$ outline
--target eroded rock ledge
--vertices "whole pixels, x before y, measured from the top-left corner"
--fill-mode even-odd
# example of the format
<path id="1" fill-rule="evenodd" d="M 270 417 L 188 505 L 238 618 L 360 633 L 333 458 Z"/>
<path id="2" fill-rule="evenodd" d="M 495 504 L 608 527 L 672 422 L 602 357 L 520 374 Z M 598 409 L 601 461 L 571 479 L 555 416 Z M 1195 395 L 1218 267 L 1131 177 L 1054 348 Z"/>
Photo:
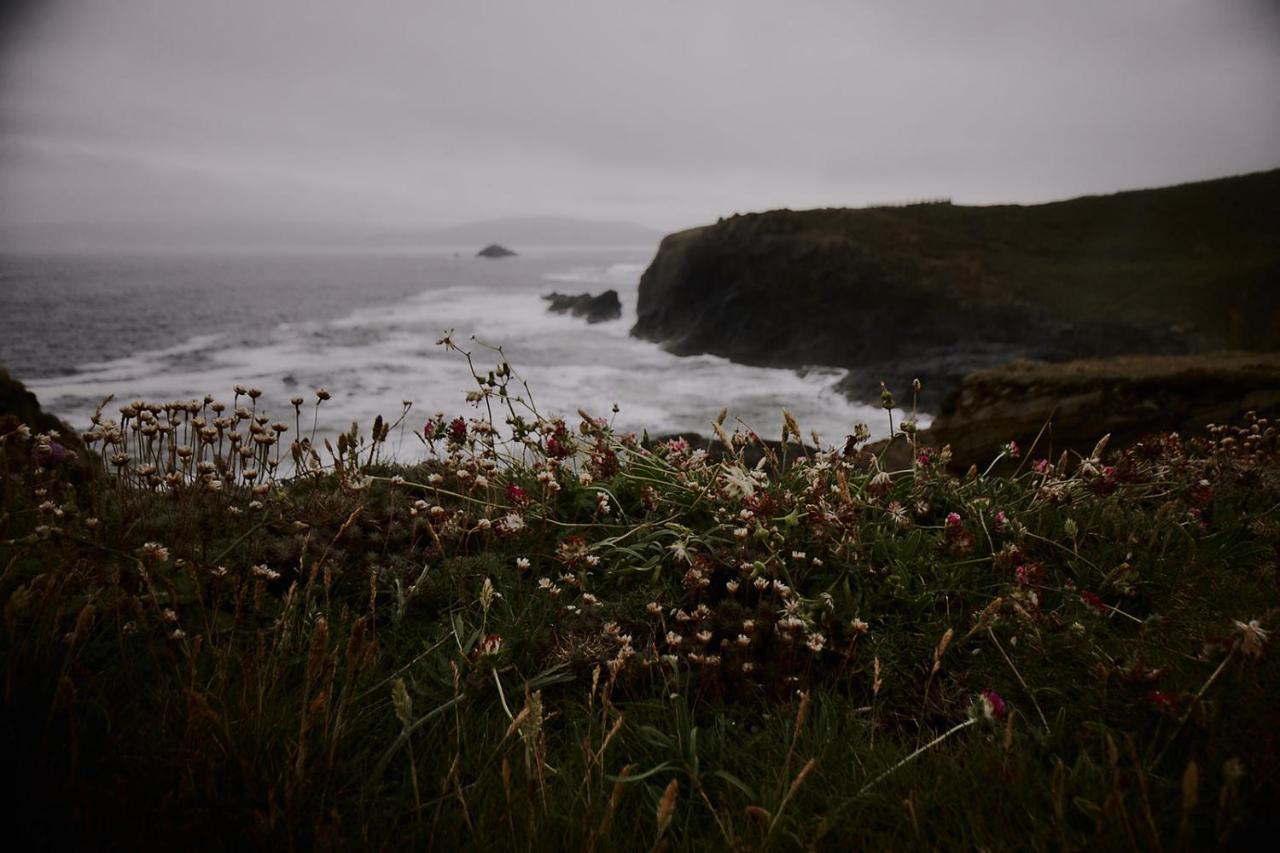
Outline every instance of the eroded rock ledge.
<path id="1" fill-rule="evenodd" d="M 1280 414 L 1280 354 L 1228 352 L 1193 356 L 1137 356 L 1075 361 L 1066 363 L 1017 362 L 995 369 L 977 372 L 965 378 L 958 390 L 947 398 L 923 440 L 933 445 L 951 444 L 955 466 L 988 465 L 1003 443 L 1014 440 L 1026 451 L 1041 436 L 1034 455 L 1054 458 L 1066 449 L 1087 454 L 1102 435 L 1111 434 L 1114 445 L 1127 445 L 1155 432 L 1175 431 L 1187 436 L 1203 432 L 1207 424 L 1239 423 L 1246 411 L 1273 416 Z"/>

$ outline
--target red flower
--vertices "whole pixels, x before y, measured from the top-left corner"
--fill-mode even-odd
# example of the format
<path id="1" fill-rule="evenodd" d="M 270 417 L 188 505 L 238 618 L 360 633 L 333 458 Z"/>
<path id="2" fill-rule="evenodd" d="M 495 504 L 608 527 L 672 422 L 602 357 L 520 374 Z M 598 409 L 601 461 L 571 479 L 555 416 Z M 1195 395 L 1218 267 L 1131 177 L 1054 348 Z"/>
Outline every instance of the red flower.
<path id="1" fill-rule="evenodd" d="M 461 444 L 466 441 L 467 433 L 467 426 L 464 418 L 458 417 L 453 420 L 449 426 L 449 440 L 457 444 Z"/>
<path id="2" fill-rule="evenodd" d="M 1081 590 L 1079 594 L 1083 602 L 1094 609 L 1103 614 L 1108 613 L 1109 609 L 1100 597 L 1096 594 L 1088 590 Z"/>
<path id="3" fill-rule="evenodd" d="M 1149 699 L 1156 708 L 1162 712 L 1176 714 L 1178 710 L 1178 702 L 1177 697 L 1164 691 L 1154 690 L 1149 693 Z"/>
<path id="4" fill-rule="evenodd" d="M 519 506 L 523 506 L 527 504 L 529 499 L 527 494 L 522 488 L 512 482 L 506 487 L 507 495 L 512 504 Z"/>

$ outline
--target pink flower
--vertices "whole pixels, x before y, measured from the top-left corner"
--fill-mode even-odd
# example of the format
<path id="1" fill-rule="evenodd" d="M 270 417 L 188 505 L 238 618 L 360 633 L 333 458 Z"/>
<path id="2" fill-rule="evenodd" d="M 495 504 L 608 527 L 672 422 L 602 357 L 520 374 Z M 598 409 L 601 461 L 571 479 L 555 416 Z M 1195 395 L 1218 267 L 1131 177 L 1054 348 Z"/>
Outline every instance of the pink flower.
<path id="1" fill-rule="evenodd" d="M 1005 716 L 1007 708 L 1005 702 L 998 692 L 988 688 L 980 692 L 978 701 L 979 709 L 985 718 L 992 721 L 1001 719 Z"/>
<path id="2" fill-rule="evenodd" d="M 962 523 L 962 519 L 959 513 L 955 512 L 951 512 L 946 517 L 945 523 L 947 528 L 956 528 L 960 527 Z"/>

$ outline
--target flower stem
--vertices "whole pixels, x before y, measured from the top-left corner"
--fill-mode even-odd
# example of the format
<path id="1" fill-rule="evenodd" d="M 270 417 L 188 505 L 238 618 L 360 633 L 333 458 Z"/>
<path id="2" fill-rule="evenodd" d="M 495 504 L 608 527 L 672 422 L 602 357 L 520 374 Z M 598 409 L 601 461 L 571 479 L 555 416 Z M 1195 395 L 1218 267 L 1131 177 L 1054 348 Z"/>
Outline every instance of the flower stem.
<path id="1" fill-rule="evenodd" d="M 920 747 L 891 767 L 881 773 L 861 788 L 855 796 L 861 796 L 897 770 L 909 763 L 925 752 L 938 745 L 956 733 L 980 721 L 978 717 L 971 717 L 958 724 L 926 744 Z"/>

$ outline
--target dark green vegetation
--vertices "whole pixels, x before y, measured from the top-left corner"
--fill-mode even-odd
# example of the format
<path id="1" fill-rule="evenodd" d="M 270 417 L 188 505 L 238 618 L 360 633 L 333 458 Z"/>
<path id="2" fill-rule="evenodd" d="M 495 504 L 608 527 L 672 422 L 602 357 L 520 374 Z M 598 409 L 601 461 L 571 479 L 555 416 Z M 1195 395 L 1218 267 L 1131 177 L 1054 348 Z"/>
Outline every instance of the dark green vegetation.
<path id="1" fill-rule="evenodd" d="M 663 342 L 679 354 L 710 352 L 744 362 L 783 366 L 826 364 L 852 368 L 847 390 L 855 397 L 873 396 L 880 378 L 901 389 L 917 376 L 929 378 L 925 405 L 932 410 L 966 373 L 1021 357 L 1056 360 L 1135 353 L 1173 353 L 1233 349 L 1275 349 L 1280 335 L 1280 178 L 1279 170 L 1198 183 L 1030 206 L 965 207 L 942 203 L 861 209 L 783 210 L 739 216 L 667 237 L 642 280 L 634 335 Z"/>
<path id="2" fill-rule="evenodd" d="M 398 466 L 381 461 L 386 440 L 402 428 L 381 420 L 321 451 L 307 435 L 313 401 L 298 400 L 286 424 L 268 419 L 255 392 L 221 403 L 129 404 L 87 433 L 89 477 L 70 483 L 58 438 L 11 429 L 0 438 L 0 598 L 3 602 L 3 738 L 10 843 L 89 847 L 581 849 L 1203 848 L 1248 841 L 1264 830 L 1280 767 L 1280 658 L 1274 646 L 1280 537 L 1280 453 L 1275 426 L 1257 418 L 1188 443 L 1169 436 L 1026 464 L 1012 477 L 950 476 L 945 452 L 926 452 L 892 472 L 848 445 L 787 465 L 749 433 L 719 434 L 724 446 L 765 456 L 760 469 L 709 460 L 679 441 L 650 449 L 588 416 L 573 424 L 537 416 L 503 364 L 477 378 L 481 418 L 432 418 L 425 426 L 426 461 Z M 787 416 L 783 444 L 803 429 Z M 291 456 L 300 476 L 279 476 Z"/>
<path id="3" fill-rule="evenodd" d="M 1109 434 L 1116 443 L 1129 444 L 1152 432 L 1178 432 L 1187 437 L 1203 433 L 1204 424 L 1237 422 L 1249 411 L 1271 416 L 1280 415 L 1280 353 L 1236 352 L 1179 356 L 1130 356 L 1054 363 L 1021 361 L 970 374 L 944 403 L 922 440 L 938 445 L 949 444 L 960 468 L 987 463 L 992 445 L 1012 440 L 1028 447 L 1039 438 L 1039 452 L 1053 458 L 1064 450 L 1086 453 L 1101 434 Z"/>

